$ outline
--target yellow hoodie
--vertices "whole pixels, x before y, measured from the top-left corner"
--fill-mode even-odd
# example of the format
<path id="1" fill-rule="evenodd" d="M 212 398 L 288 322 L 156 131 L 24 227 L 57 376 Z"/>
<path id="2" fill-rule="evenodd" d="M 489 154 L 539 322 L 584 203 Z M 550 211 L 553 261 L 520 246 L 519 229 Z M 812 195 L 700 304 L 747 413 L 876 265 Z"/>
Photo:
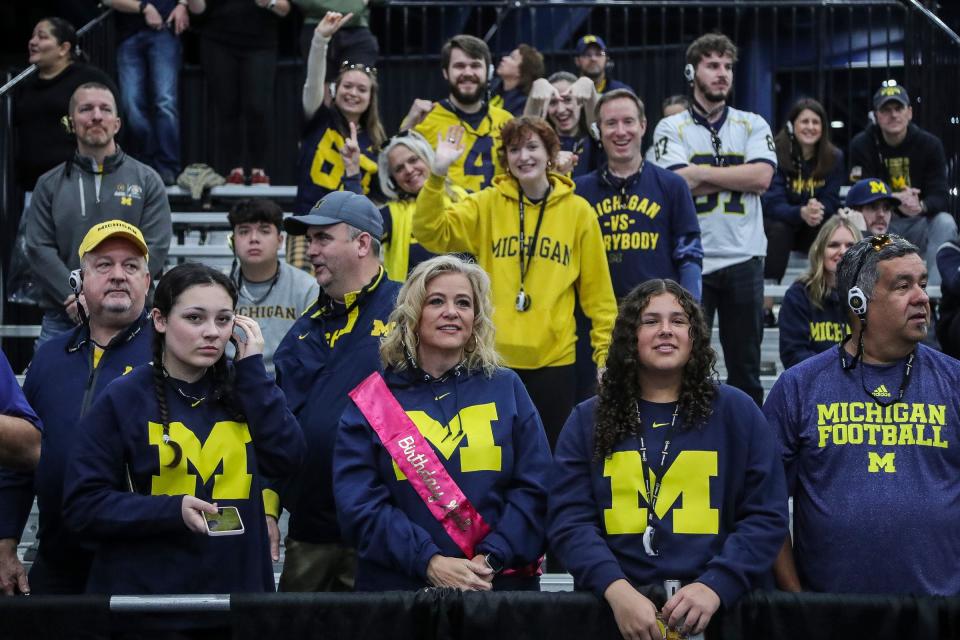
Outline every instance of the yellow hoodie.
<path id="1" fill-rule="evenodd" d="M 496 331 L 496 346 L 506 365 L 520 370 L 573 364 L 575 360 L 575 291 L 585 313 L 592 321 L 591 340 L 594 360 L 600 367 L 604 363 L 617 310 L 600 229 L 596 215 L 585 200 L 574 193 L 574 184 L 568 177 L 550 173 L 551 186 L 536 247 L 527 271 L 524 288 L 531 301 L 530 309 L 522 312 L 515 310 L 515 300 L 520 289 L 519 242 L 519 192 L 516 180 L 510 175 L 496 175 L 491 186 L 469 196 L 460 202 L 446 206 L 443 197 L 444 178 L 431 175 L 418 195 L 412 233 L 427 250 L 437 253 L 462 252 L 472 253 L 491 277 Z M 525 199 L 524 225 L 527 242 L 531 242 L 542 206 Z"/>

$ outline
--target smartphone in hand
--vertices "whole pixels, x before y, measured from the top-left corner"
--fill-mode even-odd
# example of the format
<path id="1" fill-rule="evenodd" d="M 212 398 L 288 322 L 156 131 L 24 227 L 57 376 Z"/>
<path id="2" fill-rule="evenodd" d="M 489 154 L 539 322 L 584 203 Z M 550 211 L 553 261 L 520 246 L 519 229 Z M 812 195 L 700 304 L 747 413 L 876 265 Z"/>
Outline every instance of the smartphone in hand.
<path id="1" fill-rule="evenodd" d="M 209 536 L 219 536 L 240 535 L 245 532 L 244 526 L 237 507 L 228 506 L 226 507 L 219 507 L 216 514 L 207 513 L 203 513 L 207 530 Z"/>

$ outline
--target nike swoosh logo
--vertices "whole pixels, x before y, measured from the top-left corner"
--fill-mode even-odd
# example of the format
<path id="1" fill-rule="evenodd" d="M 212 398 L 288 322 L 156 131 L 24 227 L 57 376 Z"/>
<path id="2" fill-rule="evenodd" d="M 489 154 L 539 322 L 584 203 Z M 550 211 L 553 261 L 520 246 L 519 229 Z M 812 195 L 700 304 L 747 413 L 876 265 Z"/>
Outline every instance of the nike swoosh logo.
<path id="1" fill-rule="evenodd" d="M 434 398 L 436 399 L 434 400 L 438 401 L 442 400 L 445 397 L 451 394 L 449 392 Z"/>
<path id="2" fill-rule="evenodd" d="M 309 332 L 303 334 L 298 336 L 299 339 L 302 340 L 306 338 L 309 334 Z"/>
<path id="3" fill-rule="evenodd" d="M 665 422 L 659 423 L 655 422 L 653 423 L 652 424 L 652 428 L 658 428 L 663 426 L 667 426 L 671 423 L 669 422 Z"/>

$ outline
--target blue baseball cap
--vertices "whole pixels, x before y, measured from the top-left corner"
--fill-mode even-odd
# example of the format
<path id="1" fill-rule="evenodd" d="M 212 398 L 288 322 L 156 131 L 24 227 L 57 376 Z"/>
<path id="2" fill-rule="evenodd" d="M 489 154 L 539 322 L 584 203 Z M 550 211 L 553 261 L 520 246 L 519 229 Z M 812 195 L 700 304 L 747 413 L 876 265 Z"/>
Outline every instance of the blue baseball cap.
<path id="1" fill-rule="evenodd" d="M 348 191 L 336 191 L 328 194 L 314 205 L 308 214 L 288 217 L 284 221 L 284 230 L 293 235 L 305 235 L 309 226 L 327 226 L 342 222 L 368 233 L 379 241 L 383 233 L 383 222 L 381 214 L 374 204 L 365 196 Z"/>
<path id="2" fill-rule="evenodd" d="M 882 180 L 875 178 L 866 178 L 855 183 L 849 190 L 846 197 L 846 206 L 854 208 L 866 205 L 881 200 L 887 200 L 895 210 L 900 204 L 899 200 L 892 196 L 892 191 L 888 185 Z"/>
<path id="3" fill-rule="evenodd" d="M 896 84 L 892 79 L 884 82 L 874 95 L 873 100 L 874 110 L 878 110 L 886 103 L 892 101 L 896 102 L 906 107 L 910 106 L 909 96 L 904 87 Z"/>
<path id="4" fill-rule="evenodd" d="M 592 45 L 599 47 L 602 52 L 607 52 L 607 47 L 605 42 L 601 37 L 594 35 L 585 35 L 578 40 L 576 46 L 576 52 L 578 56 L 583 55 L 587 48 Z"/>

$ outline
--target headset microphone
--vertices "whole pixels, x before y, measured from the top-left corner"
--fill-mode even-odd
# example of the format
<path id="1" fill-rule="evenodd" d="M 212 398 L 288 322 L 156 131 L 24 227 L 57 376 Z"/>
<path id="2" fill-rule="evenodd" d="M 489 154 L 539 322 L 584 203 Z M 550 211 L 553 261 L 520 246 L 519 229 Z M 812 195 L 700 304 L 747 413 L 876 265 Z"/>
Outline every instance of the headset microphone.
<path id="1" fill-rule="evenodd" d="M 848 290 L 847 297 L 848 307 L 865 323 L 867 310 L 867 297 L 862 290 L 857 285 Z"/>
<path id="2" fill-rule="evenodd" d="M 81 294 L 83 286 L 83 282 L 82 271 L 79 269 L 75 269 L 70 272 L 68 280 L 69 285 L 76 296 Z"/>
<path id="3" fill-rule="evenodd" d="M 77 309 L 77 313 L 80 320 L 80 324 L 87 324 L 88 319 L 83 306 L 80 301 L 80 297 L 83 289 L 83 277 L 81 269 L 73 269 L 69 275 L 68 282 L 75 295 L 75 302 Z"/>

